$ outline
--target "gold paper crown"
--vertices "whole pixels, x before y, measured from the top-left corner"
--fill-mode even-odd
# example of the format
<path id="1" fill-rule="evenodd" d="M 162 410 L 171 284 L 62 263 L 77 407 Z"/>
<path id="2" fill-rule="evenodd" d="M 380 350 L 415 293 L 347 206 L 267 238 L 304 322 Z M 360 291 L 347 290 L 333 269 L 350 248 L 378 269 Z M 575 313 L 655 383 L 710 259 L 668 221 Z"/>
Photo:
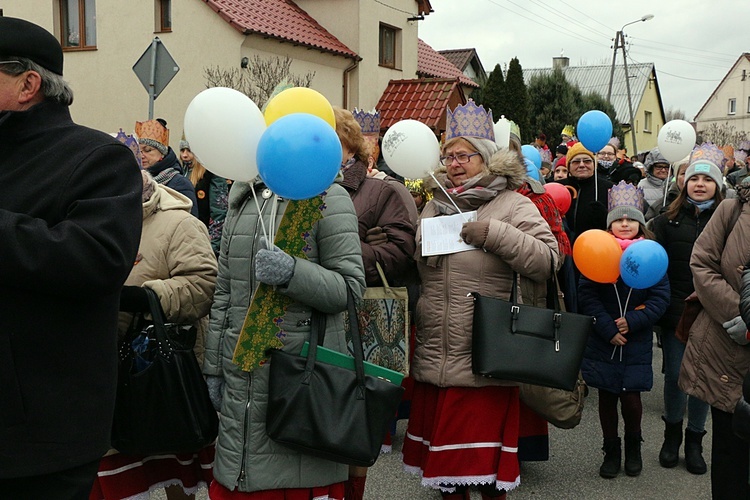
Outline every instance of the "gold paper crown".
<path id="1" fill-rule="evenodd" d="M 352 114 L 354 118 L 359 124 L 363 134 L 380 134 L 380 115 L 378 111 L 374 109 L 372 111 L 368 112 L 355 108 Z"/>
<path id="2" fill-rule="evenodd" d="M 425 202 L 432 200 L 432 192 L 428 192 L 426 188 L 422 179 L 404 179 L 405 185 L 410 192 L 418 194 L 423 197 Z"/>
<path id="3" fill-rule="evenodd" d="M 491 110 L 487 110 L 481 105 L 477 106 L 473 100 L 469 99 L 466 105 L 458 105 L 453 112 L 447 107 L 447 115 L 445 141 L 458 137 L 472 137 L 486 139 L 495 142 L 493 119 Z"/>
<path id="4" fill-rule="evenodd" d="M 521 138 L 520 140 L 521 134 L 519 125 L 514 122 L 514 121 L 510 120 L 510 132 L 511 136 L 515 135 L 515 137 L 519 142 L 520 144 Z"/>
<path id="5" fill-rule="evenodd" d="M 574 135 L 574 126 L 572 125 L 566 125 L 563 129 L 561 133 L 561 135 L 565 135 L 572 138 Z"/>

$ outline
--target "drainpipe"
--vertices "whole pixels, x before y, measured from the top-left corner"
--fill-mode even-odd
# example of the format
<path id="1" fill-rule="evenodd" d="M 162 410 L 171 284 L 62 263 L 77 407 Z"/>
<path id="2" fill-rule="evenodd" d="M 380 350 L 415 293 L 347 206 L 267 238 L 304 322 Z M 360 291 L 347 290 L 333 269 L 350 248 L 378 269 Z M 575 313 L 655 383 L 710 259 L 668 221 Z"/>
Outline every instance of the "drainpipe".
<path id="1" fill-rule="evenodd" d="M 357 67 L 362 58 L 357 55 L 352 64 L 344 70 L 343 75 L 343 109 L 349 109 L 348 102 L 349 80 L 348 78 L 350 73 Z"/>

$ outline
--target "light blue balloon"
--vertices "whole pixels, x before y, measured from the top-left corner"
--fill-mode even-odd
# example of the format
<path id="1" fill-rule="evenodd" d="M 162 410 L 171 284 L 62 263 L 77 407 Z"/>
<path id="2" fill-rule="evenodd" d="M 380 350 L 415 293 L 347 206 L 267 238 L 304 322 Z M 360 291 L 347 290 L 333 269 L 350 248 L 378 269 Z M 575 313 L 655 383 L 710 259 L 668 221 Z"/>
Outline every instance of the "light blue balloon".
<path id="1" fill-rule="evenodd" d="M 268 127 L 260 138 L 256 155 L 259 173 L 268 188 L 280 197 L 295 200 L 309 199 L 320 194 L 332 184 L 341 167 L 342 149 L 338 136 L 329 123 L 317 116 L 305 113 L 294 113 L 279 118 Z"/>
<path id="2" fill-rule="evenodd" d="M 542 159 L 539 150 L 535 147 L 531 145 L 526 145 L 522 146 L 522 155 L 531 161 L 535 165 L 537 169 L 540 169 L 542 164 Z"/>
<path id="3" fill-rule="evenodd" d="M 620 262 L 620 273 L 624 282 L 633 289 L 646 289 L 655 285 L 663 278 L 667 271 L 668 265 L 668 257 L 664 248 L 658 242 L 651 240 L 641 240 L 630 245 L 623 253 Z"/>
<path id="4" fill-rule="evenodd" d="M 611 119 L 604 112 L 597 110 L 590 110 L 583 114 L 578 121 L 576 131 L 578 138 L 585 148 L 595 154 L 611 140 L 613 127 Z"/>
<path id="5" fill-rule="evenodd" d="M 537 181 L 541 180 L 540 172 L 538 168 L 528 158 L 524 158 L 524 162 L 527 170 L 527 175 Z"/>

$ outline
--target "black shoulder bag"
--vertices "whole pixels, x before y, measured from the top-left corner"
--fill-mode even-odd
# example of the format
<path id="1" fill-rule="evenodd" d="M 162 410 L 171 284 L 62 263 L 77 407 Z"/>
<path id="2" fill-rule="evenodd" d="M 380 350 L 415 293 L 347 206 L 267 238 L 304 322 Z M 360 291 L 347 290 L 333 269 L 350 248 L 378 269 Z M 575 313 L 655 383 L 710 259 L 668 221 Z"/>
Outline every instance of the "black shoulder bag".
<path id="1" fill-rule="evenodd" d="M 355 370 L 316 361 L 317 348 L 325 332 L 326 324 L 325 314 L 313 310 L 308 356 L 303 357 L 275 349 L 270 351 L 270 378 L 266 425 L 268 434 L 271 439 L 299 452 L 344 464 L 368 467 L 375 463 L 390 422 L 395 416 L 404 388 L 380 378 L 364 374 L 362 343 L 357 320 L 349 322 L 354 350 Z M 350 290 L 347 299 L 350 319 L 358 317 Z"/>
<path id="2" fill-rule="evenodd" d="M 206 383 L 191 345 L 186 345 L 184 330 L 180 325 L 166 323 L 157 294 L 146 287 L 153 323 L 142 330 L 138 327 L 130 329 L 120 343 L 118 383 L 112 434 L 112 446 L 122 453 L 147 455 L 198 451 L 216 438 L 218 431 L 218 418 L 210 400 Z"/>
<path id="3" fill-rule="evenodd" d="M 546 309 L 518 303 L 518 274 L 514 271 L 510 301 L 497 298 L 485 297 L 475 292 L 471 294 L 474 298 L 472 353 L 472 373 L 490 377 L 571 391 L 575 388 L 588 336 L 593 331 L 594 317 L 561 311 L 558 294 L 554 293 L 554 309 Z M 552 276 L 557 290 L 556 276 L 553 267 Z"/>

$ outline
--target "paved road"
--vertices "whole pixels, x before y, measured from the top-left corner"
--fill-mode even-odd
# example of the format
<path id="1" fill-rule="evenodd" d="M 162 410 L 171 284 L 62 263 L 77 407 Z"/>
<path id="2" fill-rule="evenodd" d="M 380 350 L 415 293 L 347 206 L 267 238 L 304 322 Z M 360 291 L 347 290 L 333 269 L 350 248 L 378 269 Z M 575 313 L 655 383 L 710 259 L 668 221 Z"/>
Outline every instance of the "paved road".
<path id="1" fill-rule="evenodd" d="M 651 392 L 643 394 L 644 415 L 643 420 L 643 472 L 639 477 L 631 478 L 622 473 L 615 479 L 605 480 L 597 475 L 602 460 L 601 435 L 598 419 L 596 390 L 592 390 L 587 399 L 582 422 L 576 429 L 562 430 L 550 426 L 550 458 L 549 462 L 523 463 L 521 473 L 521 485 L 508 495 L 511 500 L 602 499 L 710 499 L 710 472 L 702 476 L 696 476 L 686 472 L 683 456 L 675 469 L 663 469 L 657 462 L 663 436 L 663 424 L 661 420 L 663 377 L 660 372 L 661 364 L 661 350 L 654 347 L 654 370 L 655 386 Z M 394 452 L 381 457 L 369 473 L 365 497 L 368 500 L 437 500 L 441 497 L 437 492 L 421 486 L 419 478 L 403 472 L 399 454 L 406 425 L 400 421 L 393 445 Z M 710 415 L 704 440 L 705 458 L 710 463 Z M 154 493 L 151 499 L 164 499 L 163 494 Z M 471 498 L 477 500 L 482 497 L 474 491 Z M 202 492 L 197 499 L 202 500 L 207 497 Z"/>

